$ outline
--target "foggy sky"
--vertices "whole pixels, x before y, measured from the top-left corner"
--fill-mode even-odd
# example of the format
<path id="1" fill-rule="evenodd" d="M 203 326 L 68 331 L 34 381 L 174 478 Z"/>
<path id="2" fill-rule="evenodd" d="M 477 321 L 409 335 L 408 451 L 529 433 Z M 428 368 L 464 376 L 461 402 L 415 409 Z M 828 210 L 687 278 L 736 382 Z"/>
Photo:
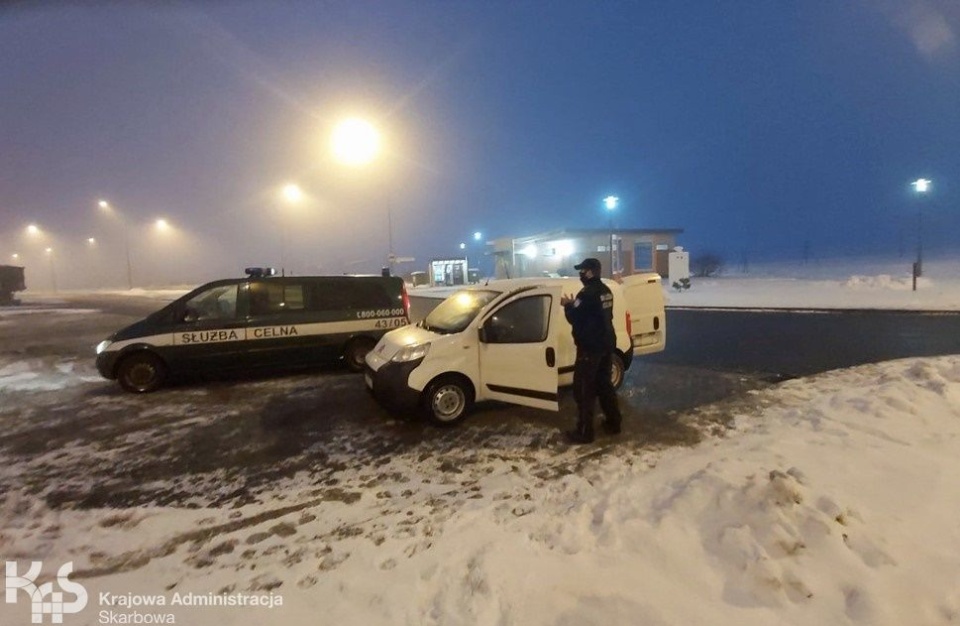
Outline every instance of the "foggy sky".
<path id="1" fill-rule="evenodd" d="M 225 0 L 193 3 L 12 3 L 0 8 L 0 261 L 17 251 L 37 284 L 57 276 L 61 286 L 126 285 L 124 230 L 129 238 L 134 281 L 140 284 L 196 283 L 258 265 L 284 264 L 300 273 L 375 272 L 385 261 L 390 220 L 396 254 L 415 257 L 417 270 L 433 257 L 455 255 L 462 240 L 477 254 L 471 233 L 481 231 L 486 239 L 571 227 L 604 227 L 610 222 L 601 199 L 618 195 L 615 228 L 684 228 L 679 243 L 693 251 L 719 252 L 728 260 L 857 254 L 913 254 L 922 211 L 925 248 L 931 253 L 960 245 L 960 3 L 950 0 L 711 2 L 676 0 L 624 2 L 287 2 Z M 331 159 L 327 144 L 330 127 L 345 116 L 363 116 L 381 129 L 386 152 L 366 169 L 349 169 Z M 310 195 L 300 207 L 285 206 L 278 190 L 294 180 Z M 932 193 L 920 199 L 908 184 L 920 176 L 934 181 Z M 175 226 L 165 239 L 150 226 L 160 216 Z M 42 227 L 44 242 L 23 235 L 29 222 Z M 100 197 L 117 208 L 113 220 L 97 211 Z M 53 247 L 53 267 L 42 249 Z"/>

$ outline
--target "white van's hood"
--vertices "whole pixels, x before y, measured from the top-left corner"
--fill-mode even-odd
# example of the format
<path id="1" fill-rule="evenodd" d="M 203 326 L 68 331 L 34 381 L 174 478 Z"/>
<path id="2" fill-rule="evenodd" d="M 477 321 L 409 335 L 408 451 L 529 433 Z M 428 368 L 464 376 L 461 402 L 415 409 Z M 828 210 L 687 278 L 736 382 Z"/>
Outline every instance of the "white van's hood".
<path id="1" fill-rule="evenodd" d="M 435 333 L 413 325 L 408 325 L 389 332 L 382 336 L 379 342 L 368 354 L 366 360 L 368 365 L 376 372 L 384 363 L 388 362 L 403 348 L 410 346 L 431 342 L 437 339 L 439 335 Z"/>

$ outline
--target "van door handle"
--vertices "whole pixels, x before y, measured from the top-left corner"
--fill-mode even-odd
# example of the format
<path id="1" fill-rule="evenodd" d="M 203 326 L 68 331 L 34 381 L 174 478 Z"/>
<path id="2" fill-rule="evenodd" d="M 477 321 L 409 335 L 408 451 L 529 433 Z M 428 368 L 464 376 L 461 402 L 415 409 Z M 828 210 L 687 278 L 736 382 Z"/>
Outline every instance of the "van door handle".
<path id="1" fill-rule="evenodd" d="M 551 368 L 555 367 L 556 361 L 555 351 L 553 347 L 547 347 L 546 350 L 546 362 L 547 366 Z"/>

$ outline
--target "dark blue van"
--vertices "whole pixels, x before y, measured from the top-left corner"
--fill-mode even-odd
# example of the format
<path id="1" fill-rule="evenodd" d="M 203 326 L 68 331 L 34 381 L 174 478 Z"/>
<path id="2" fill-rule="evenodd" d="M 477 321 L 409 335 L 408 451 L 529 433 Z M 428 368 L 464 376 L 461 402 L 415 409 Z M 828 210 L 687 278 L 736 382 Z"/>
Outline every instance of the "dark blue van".
<path id="1" fill-rule="evenodd" d="M 321 276 L 273 277 L 253 275 L 247 278 L 218 280 L 201 286 L 145 318 L 116 332 L 97 346 L 97 369 L 104 378 L 115 379 L 128 391 L 141 393 L 156 390 L 172 375 L 211 372 L 308 367 L 341 360 L 352 371 L 362 371 L 365 355 L 387 331 L 409 324 L 409 301 L 402 278 L 386 276 Z"/>

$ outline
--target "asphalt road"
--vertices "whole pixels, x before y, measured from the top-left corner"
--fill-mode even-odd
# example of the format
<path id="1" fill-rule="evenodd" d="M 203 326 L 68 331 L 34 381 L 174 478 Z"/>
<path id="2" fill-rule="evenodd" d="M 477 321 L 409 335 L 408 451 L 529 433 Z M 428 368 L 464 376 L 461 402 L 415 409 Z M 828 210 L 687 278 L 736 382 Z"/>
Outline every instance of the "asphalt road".
<path id="1" fill-rule="evenodd" d="M 649 362 L 740 373 L 772 379 L 784 379 L 869 363 L 908 357 L 931 356 L 960 353 L 960 313 L 875 310 L 821 311 L 671 309 L 667 311 L 668 331 L 667 351 L 646 358 Z"/>

